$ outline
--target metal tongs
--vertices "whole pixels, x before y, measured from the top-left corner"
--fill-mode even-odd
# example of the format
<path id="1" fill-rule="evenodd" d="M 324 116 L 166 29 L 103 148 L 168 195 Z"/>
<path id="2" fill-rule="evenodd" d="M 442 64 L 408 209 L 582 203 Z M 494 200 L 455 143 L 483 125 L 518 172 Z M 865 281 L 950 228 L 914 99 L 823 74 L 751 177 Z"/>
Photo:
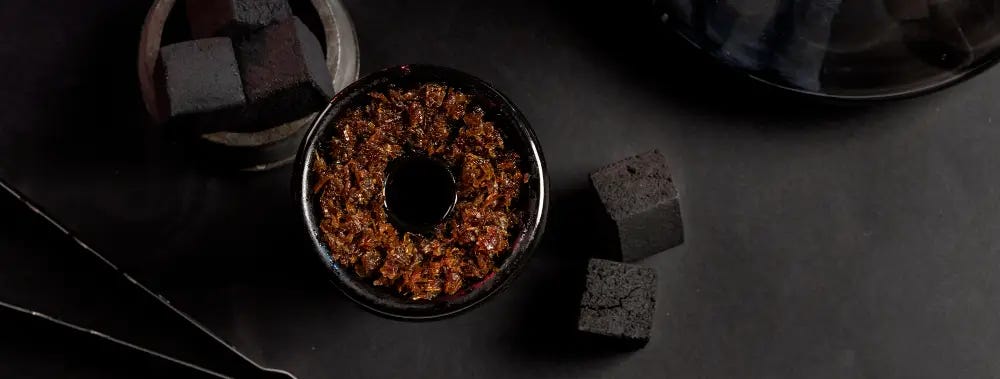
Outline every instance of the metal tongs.
<path id="1" fill-rule="evenodd" d="M 15 248 L 0 253 L 0 320 L 8 321 L 0 329 L 0 336 L 5 342 L 3 347 L 19 354 L 29 350 L 37 350 L 61 364 L 34 361 L 35 366 L 58 366 L 84 357 L 115 362 L 125 360 L 148 371 L 142 377 L 275 378 L 295 378 L 290 373 L 263 367 L 250 359 L 115 265 L 77 238 L 67 229 L 0 179 L 0 211 L 7 220 L 12 220 L 10 230 Z M 51 349 L 68 346 L 87 351 L 65 351 L 57 355 Z"/>

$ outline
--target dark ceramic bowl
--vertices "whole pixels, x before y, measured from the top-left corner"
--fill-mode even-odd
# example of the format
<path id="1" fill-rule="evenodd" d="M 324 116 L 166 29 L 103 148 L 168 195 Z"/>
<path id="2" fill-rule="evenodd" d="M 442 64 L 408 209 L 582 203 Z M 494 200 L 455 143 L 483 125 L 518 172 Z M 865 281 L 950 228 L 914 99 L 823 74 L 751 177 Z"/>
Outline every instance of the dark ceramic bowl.
<path id="1" fill-rule="evenodd" d="M 374 313 L 392 318 L 411 320 L 427 320 L 450 316 L 479 304 L 504 289 L 526 264 L 541 238 L 548 210 L 548 178 L 542 153 L 535 134 L 525 117 L 509 99 L 485 81 L 454 69 L 425 65 L 403 65 L 382 70 L 359 80 L 338 93 L 324 111 L 319 114 L 304 138 L 296 159 L 293 187 L 311 245 L 331 274 L 332 282 L 351 299 Z M 441 83 L 461 90 L 472 98 L 470 103 L 480 105 L 489 119 L 501 130 L 506 144 L 519 152 L 522 158 L 522 168 L 530 178 L 521 196 L 521 205 L 525 215 L 524 224 L 520 231 L 513 236 L 512 251 L 500 262 L 496 273 L 479 282 L 469 285 L 456 295 L 443 295 L 429 301 L 415 301 L 400 295 L 389 289 L 375 286 L 368 280 L 361 279 L 350 267 L 343 267 L 332 259 L 328 248 L 319 236 L 319 210 L 312 188 L 312 171 L 317 151 L 323 151 L 334 132 L 336 121 L 344 111 L 367 102 L 369 92 L 386 90 L 390 85 L 406 88 L 429 82 Z"/>

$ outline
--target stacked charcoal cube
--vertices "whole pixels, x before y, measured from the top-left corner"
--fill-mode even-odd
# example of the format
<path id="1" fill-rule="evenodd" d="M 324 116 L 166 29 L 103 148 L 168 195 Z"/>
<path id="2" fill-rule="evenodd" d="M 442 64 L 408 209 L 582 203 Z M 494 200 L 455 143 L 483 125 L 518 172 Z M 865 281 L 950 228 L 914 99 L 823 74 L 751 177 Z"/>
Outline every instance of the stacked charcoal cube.
<path id="1" fill-rule="evenodd" d="M 674 186 L 665 158 L 655 150 L 614 163 L 591 174 L 591 182 L 602 202 L 611 225 L 615 228 L 622 262 L 593 258 L 588 262 L 586 284 L 581 300 L 577 329 L 581 332 L 626 348 L 643 347 L 650 339 L 655 305 L 656 274 L 653 269 L 632 263 L 681 244 L 684 240 L 678 192 Z"/>
<path id="2" fill-rule="evenodd" d="M 292 12 L 287 0 L 187 0 L 186 5 L 192 40 L 175 43 L 161 47 L 156 69 L 161 111 L 173 128 L 211 140 L 211 136 L 225 133 L 225 138 L 216 138 L 220 144 L 253 145 L 258 139 L 274 144 L 276 134 L 280 139 L 295 134 L 278 128 L 282 124 L 302 118 L 320 109 L 335 93 L 319 39 Z"/>

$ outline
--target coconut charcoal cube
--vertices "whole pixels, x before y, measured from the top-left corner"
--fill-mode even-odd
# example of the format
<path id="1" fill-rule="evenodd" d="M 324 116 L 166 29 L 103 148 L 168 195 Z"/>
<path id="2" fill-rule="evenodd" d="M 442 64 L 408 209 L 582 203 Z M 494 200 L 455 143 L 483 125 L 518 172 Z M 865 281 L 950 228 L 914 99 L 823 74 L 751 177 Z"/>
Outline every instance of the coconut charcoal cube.
<path id="1" fill-rule="evenodd" d="M 292 12 L 287 0 L 188 0 L 186 3 L 188 20 L 191 28 L 191 33 L 194 38 L 202 38 L 218 36 L 236 36 L 250 32 L 292 16 Z"/>
<path id="2" fill-rule="evenodd" d="M 591 174 L 591 181 L 605 208 L 606 212 L 614 226 L 623 261 L 633 262 L 681 244 L 684 239 L 683 226 L 680 208 L 679 195 L 673 184 L 665 158 L 658 151 L 654 150 L 615 163 Z"/>
<path id="3" fill-rule="evenodd" d="M 255 125 L 249 129 L 267 127 L 297 119 L 320 109 L 334 94 L 331 77 L 319 41 L 296 16 L 254 32 L 237 45 L 237 55 L 244 88 L 249 105 L 247 116 Z"/>
<path id="4" fill-rule="evenodd" d="M 650 340 L 655 304 L 656 276 L 654 269 L 629 264 L 600 259 L 590 259 L 587 266 L 586 288 L 580 303 L 580 310 L 577 327 L 580 332 L 612 343 L 614 347 L 629 348 L 638 348 L 643 346 Z"/>
<path id="5" fill-rule="evenodd" d="M 242 83 L 231 40 L 225 37 L 219 37 L 176 43 L 160 48 L 157 66 L 159 86 L 166 104 L 161 104 L 165 114 L 170 120 L 198 121 L 204 124 L 224 124 L 227 117 L 232 117 L 246 102 Z"/>

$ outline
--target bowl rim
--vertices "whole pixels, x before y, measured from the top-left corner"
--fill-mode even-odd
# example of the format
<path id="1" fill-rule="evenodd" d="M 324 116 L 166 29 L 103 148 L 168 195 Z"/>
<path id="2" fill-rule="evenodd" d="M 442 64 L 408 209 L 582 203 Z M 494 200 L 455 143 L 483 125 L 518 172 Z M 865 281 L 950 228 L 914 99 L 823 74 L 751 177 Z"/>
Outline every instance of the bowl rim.
<path id="1" fill-rule="evenodd" d="M 550 199 L 548 174 L 538 138 L 524 115 L 510 99 L 489 83 L 473 75 L 448 67 L 424 64 L 406 64 L 385 68 L 365 76 L 339 91 L 322 111 L 317 114 L 302 140 L 293 166 L 292 191 L 310 247 L 318 256 L 330 275 L 330 280 L 344 295 L 370 312 L 392 319 L 411 321 L 434 320 L 450 317 L 473 308 L 506 289 L 522 270 L 541 241 L 547 219 Z M 370 91 L 408 77 L 427 75 L 437 78 L 426 82 L 440 82 L 458 87 L 471 88 L 497 102 L 496 106 L 503 110 L 506 127 L 519 135 L 520 151 L 531 176 L 529 184 L 531 198 L 525 219 L 526 223 L 517 234 L 511 250 L 496 272 L 474 285 L 467 293 L 433 300 L 428 302 L 411 300 L 389 295 L 361 279 L 349 268 L 345 268 L 334 262 L 318 232 L 319 218 L 314 209 L 310 183 L 311 172 L 322 137 L 329 135 L 335 118 Z"/>
<path id="2" fill-rule="evenodd" d="M 798 88 L 782 83 L 747 70 L 719 57 L 718 53 L 711 48 L 711 44 L 696 35 L 688 26 L 671 21 L 665 23 L 669 31 L 690 47 L 706 55 L 718 66 L 727 71 L 746 78 L 755 83 L 761 83 L 767 88 L 777 89 L 794 96 L 837 104 L 874 104 L 909 99 L 931 94 L 957 85 L 976 77 L 1000 63 L 1000 49 L 985 54 L 978 61 L 959 70 L 953 70 L 951 76 L 939 79 L 932 79 L 911 88 L 882 91 L 873 91 L 865 93 L 831 92 Z"/>

